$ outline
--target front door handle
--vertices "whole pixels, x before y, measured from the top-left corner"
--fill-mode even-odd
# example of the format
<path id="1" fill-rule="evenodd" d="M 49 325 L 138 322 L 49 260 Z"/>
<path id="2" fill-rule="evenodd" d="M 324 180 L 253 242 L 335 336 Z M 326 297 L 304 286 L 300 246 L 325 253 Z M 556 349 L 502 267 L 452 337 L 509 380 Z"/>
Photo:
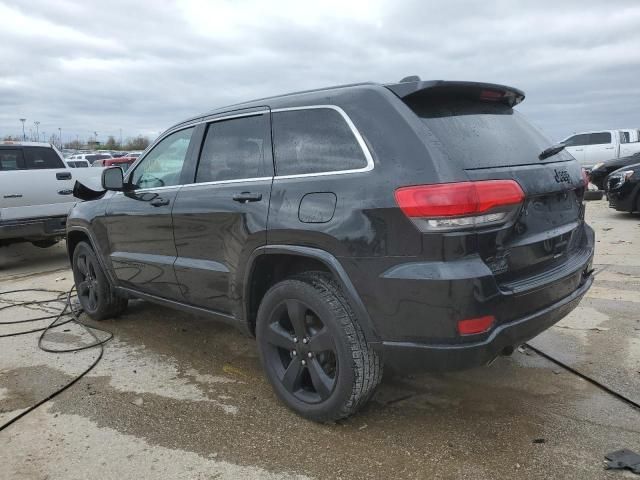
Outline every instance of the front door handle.
<path id="1" fill-rule="evenodd" d="M 68 180 L 72 179 L 72 177 L 71 172 L 57 172 L 56 175 L 56 179 L 59 180 Z"/>
<path id="2" fill-rule="evenodd" d="M 8 194 L 3 196 L 5 197 L 3 198 L 8 199 L 17 198 L 21 198 L 24 196 L 21 194 Z"/>
<path id="3" fill-rule="evenodd" d="M 238 194 L 234 194 L 232 198 L 233 200 L 241 203 L 254 202 L 262 200 L 262 194 L 260 193 L 243 192 Z"/>
<path id="4" fill-rule="evenodd" d="M 156 198 L 150 202 L 152 206 L 156 207 L 169 205 L 170 201 L 167 199 L 160 198 Z"/>

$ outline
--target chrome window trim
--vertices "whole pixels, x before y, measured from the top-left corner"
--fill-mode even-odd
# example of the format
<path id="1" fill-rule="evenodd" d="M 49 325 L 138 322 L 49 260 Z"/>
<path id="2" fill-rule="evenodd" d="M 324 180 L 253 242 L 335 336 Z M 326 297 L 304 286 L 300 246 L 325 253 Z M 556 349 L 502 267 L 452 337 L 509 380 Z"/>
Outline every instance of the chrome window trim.
<path id="1" fill-rule="evenodd" d="M 266 113 L 269 113 L 269 109 L 266 107 L 260 110 L 255 110 L 251 112 L 246 112 L 227 115 L 220 114 L 224 116 L 218 117 L 214 116 L 206 117 L 206 119 L 200 121 L 200 123 L 212 123 L 225 120 L 244 117 L 262 115 Z"/>
<path id="2" fill-rule="evenodd" d="M 280 112 L 317 109 L 329 109 L 338 112 L 349 127 L 364 155 L 367 163 L 365 167 L 353 169 L 297 174 L 224 180 L 198 183 L 192 183 L 162 187 L 154 187 L 132 190 L 132 192 L 143 192 L 163 190 L 167 190 L 172 188 L 230 184 L 248 182 L 257 182 L 271 180 L 290 179 L 369 172 L 374 169 L 374 161 L 371 153 L 362 136 L 347 113 L 340 106 L 328 104 L 319 104 L 294 107 L 286 107 L 274 109 L 265 108 L 261 110 L 226 115 L 209 117 L 201 117 L 188 123 L 177 126 L 168 130 L 147 148 L 129 168 L 127 179 L 133 172 L 136 167 L 157 144 L 173 133 L 189 128 L 196 127 L 201 124 L 205 124 L 237 118 Z"/>
<path id="3" fill-rule="evenodd" d="M 186 184 L 182 185 L 183 188 L 196 187 L 200 186 L 215 185 L 219 185 L 239 183 L 252 182 L 257 182 L 270 181 L 274 179 L 273 175 L 266 177 L 258 177 L 238 179 L 223 180 L 206 182 L 194 183 Z"/>
<path id="4" fill-rule="evenodd" d="M 318 172 L 302 174 L 280 175 L 275 174 L 274 179 L 284 179 L 301 178 L 334 175 L 368 172 L 374 169 L 374 161 L 371 153 L 362 136 L 346 112 L 337 105 L 323 104 L 321 105 L 313 105 L 305 106 L 280 108 L 271 110 L 272 113 L 303 110 L 318 109 L 330 109 L 339 113 L 350 129 L 360 147 L 365 157 L 367 163 L 365 167 L 354 169 L 341 170 L 322 172 Z M 275 163 L 277 167 L 277 159 L 274 154 Z"/>

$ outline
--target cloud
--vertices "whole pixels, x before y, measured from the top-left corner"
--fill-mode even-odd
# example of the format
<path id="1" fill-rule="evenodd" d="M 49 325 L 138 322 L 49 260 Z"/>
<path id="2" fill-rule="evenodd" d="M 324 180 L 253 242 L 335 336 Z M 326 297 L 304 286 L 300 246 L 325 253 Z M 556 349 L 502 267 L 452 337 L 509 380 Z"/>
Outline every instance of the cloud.
<path id="1" fill-rule="evenodd" d="M 491 2 L 441 1 L 364 1 L 286 2 L 185 0 L 179 1 L 98 1 L 0 0 L 0 135 L 20 132 L 19 118 L 27 117 L 27 125 L 39 119 L 41 131 L 54 132 L 59 126 L 67 136 L 85 138 L 95 130 L 100 137 L 142 134 L 154 136 L 176 121 L 228 104 L 285 92 L 359 81 L 394 81 L 413 73 L 425 79 L 455 79 L 489 81 L 508 84 L 525 90 L 528 98 L 519 109 L 555 140 L 578 130 L 640 126 L 640 98 L 636 84 L 640 74 L 640 28 L 640 5 L 634 0 L 616 2 L 615 8 L 603 2 L 586 0 L 519 2 L 500 0 Z"/>

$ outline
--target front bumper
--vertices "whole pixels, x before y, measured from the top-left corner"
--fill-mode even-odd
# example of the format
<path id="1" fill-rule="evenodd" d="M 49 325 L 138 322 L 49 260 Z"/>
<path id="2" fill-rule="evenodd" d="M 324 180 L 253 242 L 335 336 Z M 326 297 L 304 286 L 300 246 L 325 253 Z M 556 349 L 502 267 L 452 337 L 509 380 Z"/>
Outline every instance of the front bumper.
<path id="1" fill-rule="evenodd" d="M 506 349 L 514 348 L 536 336 L 559 321 L 574 309 L 591 286 L 593 282 L 593 274 L 586 273 L 583 281 L 575 291 L 561 300 L 532 314 L 497 326 L 488 337 L 480 341 L 472 343 L 438 345 L 408 342 L 382 341 L 382 347 L 386 364 L 394 370 L 402 372 L 421 371 L 444 371 L 459 370 L 487 364 L 497 357 Z"/>
<path id="2" fill-rule="evenodd" d="M 53 217 L 25 219 L 0 222 L 0 242 L 5 243 L 11 243 L 22 240 L 31 241 L 44 239 L 54 237 L 62 237 L 65 235 L 66 223 L 66 215 L 59 217 Z"/>

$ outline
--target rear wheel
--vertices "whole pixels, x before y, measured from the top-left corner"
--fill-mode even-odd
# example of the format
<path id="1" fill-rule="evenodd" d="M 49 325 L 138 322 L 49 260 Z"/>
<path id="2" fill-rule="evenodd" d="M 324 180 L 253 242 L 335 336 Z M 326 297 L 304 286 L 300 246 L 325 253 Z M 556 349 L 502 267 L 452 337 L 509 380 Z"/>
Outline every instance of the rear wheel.
<path id="1" fill-rule="evenodd" d="M 99 263 L 95 253 L 90 245 L 85 242 L 80 242 L 76 247 L 73 253 L 73 273 L 78 299 L 85 313 L 95 320 L 101 320 L 119 315 L 126 309 L 128 302 L 126 298 L 118 297 L 114 292 L 106 276 Z"/>
<path id="2" fill-rule="evenodd" d="M 317 421 L 331 421 L 351 415 L 370 398 L 382 378 L 382 363 L 378 353 L 369 346 L 345 296 L 332 278 L 322 272 L 309 272 L 283 281 L 272 287 L 265 295 L 259 307 L 256 329 L 257 340 L 263 367 L 277 395 L 290 408 L 304 417 Z"/>

